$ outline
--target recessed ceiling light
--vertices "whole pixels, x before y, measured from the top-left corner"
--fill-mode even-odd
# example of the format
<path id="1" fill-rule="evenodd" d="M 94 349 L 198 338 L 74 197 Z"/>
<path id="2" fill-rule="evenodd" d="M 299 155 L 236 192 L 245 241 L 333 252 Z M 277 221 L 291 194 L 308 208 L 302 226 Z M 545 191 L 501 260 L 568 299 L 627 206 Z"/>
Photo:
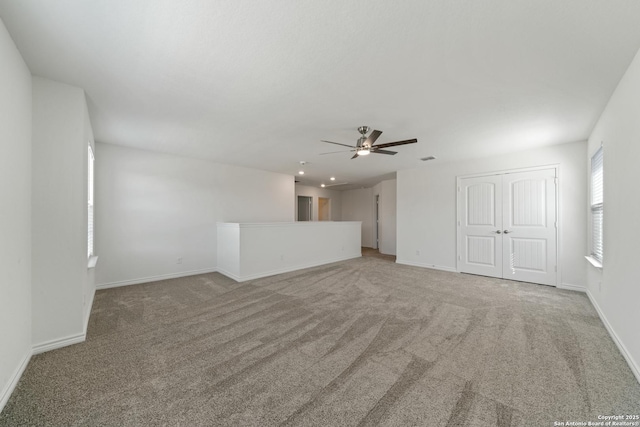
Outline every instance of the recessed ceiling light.
<path id="1" fill-rule="evenodd" d="M 321 187 L 324 188 L 325 186 L 325 184 L 321 184 Z"/>
<path id="2" fill-rule="evenodd" d="M 298 173 L 300 174 L 298 175 L 304 175 L 305 172 L 302 170 L 301 169 Z"/>
<path id="3" fill-rule="evenodd" d="M 335 181 L 336 178 L 334 177 L 330 177 L 331 182 L 332 181 Z"/>

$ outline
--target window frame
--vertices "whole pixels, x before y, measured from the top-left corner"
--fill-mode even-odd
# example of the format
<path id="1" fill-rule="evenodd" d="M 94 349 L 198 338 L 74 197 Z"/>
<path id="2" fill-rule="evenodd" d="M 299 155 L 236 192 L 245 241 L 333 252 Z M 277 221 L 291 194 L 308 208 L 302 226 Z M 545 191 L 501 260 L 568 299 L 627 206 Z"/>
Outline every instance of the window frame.
<path id="1" fill-rule="evenodd" d="M 87 180 L 88 184 L 87 198 L 88 204 L 87 238 L 88 249 L 88 259 L 94 256 L 94 237 L 95 233 L 94 224 L 94 206 L 95 202 L 94 185 L 94 170 L 95 156 L 90 142 L 88 145 L 88 176 Z"/>
<path id="2" fill-rule="evenodd" d="M 603 263 L 604 255 L 603 239 L 604 237 L 603 227 L 604 209 L 604 163 L 603 146 L 600 146 L 596 151 L 591 158 L 590 185 L 590 226 L 591 230 L 590 251 L 589 259 L 590 258 L 597 263 L 592 263 L 597 267 L 601 268 Z"/>

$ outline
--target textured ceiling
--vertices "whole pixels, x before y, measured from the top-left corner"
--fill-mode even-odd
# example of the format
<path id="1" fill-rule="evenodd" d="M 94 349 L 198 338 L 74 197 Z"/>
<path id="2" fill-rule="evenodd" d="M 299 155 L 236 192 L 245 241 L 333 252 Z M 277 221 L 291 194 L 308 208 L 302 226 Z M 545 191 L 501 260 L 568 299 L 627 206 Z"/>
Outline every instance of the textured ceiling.
<path id="1" fill-rule="evenodd" d="M 33 74 L 82 87 L 86 92 L 96 141 L 202 158 L 295 175 L 300 159 L 309 162 L 303 182 L 316 185 L 333 174 L 342 182 L 359 183 L 406 168 L 429 166 L 418 158 L 435 154 L 438 162 L 478 157 L 585 139 L 640 45 L 640 0 L 486 0 L 473 2 L 454 0 L 368 1 L 127 0 L 0 0 L 0 15 Z M 360 124 L 384 131 L 379 143 L 418 137 L 418 144 L 400 147 L 396 156 L 372 155 L 350 161 L 350 153 L 317 155 L 340 147 L 320 143 L 321 138 L 354 145 Z"/>

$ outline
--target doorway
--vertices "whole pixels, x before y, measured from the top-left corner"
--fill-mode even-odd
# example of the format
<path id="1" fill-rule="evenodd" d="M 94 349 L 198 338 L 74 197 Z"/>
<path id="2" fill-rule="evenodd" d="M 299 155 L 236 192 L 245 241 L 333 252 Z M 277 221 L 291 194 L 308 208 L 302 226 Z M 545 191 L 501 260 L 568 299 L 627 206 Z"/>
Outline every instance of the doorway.
<path id="1" fill-rule="evenodd" d="M 514 172 L 458 179 L 458 268 L 460 272 L 556 286 L 557 282 L 557 169 L 546 169 Z"/>
<path id="2" fill-rule="evenodd" d="M 331 219 L 330 198 L 318 197 L 318 221 L 330 221 Z"/>
<path id="3" fill-rule="evenodd" d="M 306 196 L 298 196 L 297 203 L 298 210 L 297 221 L 312 221 L 312 197 Z"/>

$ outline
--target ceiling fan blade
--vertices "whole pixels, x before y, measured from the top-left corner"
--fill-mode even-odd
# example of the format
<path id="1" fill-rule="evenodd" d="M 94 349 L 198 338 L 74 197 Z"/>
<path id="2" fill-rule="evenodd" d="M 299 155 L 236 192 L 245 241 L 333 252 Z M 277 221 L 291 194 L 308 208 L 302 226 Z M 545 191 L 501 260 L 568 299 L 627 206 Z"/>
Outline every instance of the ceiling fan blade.
<path id="1" fill-rule="evenodd" d="M 338 153 L 342 153 L 356 151 L 354 150 L 340 150 L 342 151 L 327 152 L 323 153 L 319 153 L 319 155 L 333 154 Z"/>
<path id="2" fill-rule="evenodd" d="M 398 153 L 394 151 L 384 150 L 376 149 L 378 150 L 373 149 L 369 152 L 374 153 L 383 154 L 394 155 Z"/>
<path id="3" fill-rule="evenodd" d="M 363 144 L 363 145 L 367 145 L 372 146 L 381 134 L 383 132 L 378 130 L 373 130 Z"/>
<path id="4" fill-rule="evenodd" d="M 356 152 L 352 158 L 350 159 L 354 159 L 358 157 L 359 156 L 357 152 Z"/>
<path id="5" fill-rule="evenodd" d="M 339 145 L 351 148 L 356 148 L 352 146 L 340 143 L 333 142 L 331 141 L 321 140 L 321 142 L 329 143 L 337 145 Z"/>
<path id="6" fill-rule="evenodd" d="M 396 146 L 410 144 L 419 142 L 416 140 L 418 139 L 409 139 L 411 140 L 406 140 L 388 143 L 382 144 L 375 146 L 378 148 L 382 148 Z"/>

